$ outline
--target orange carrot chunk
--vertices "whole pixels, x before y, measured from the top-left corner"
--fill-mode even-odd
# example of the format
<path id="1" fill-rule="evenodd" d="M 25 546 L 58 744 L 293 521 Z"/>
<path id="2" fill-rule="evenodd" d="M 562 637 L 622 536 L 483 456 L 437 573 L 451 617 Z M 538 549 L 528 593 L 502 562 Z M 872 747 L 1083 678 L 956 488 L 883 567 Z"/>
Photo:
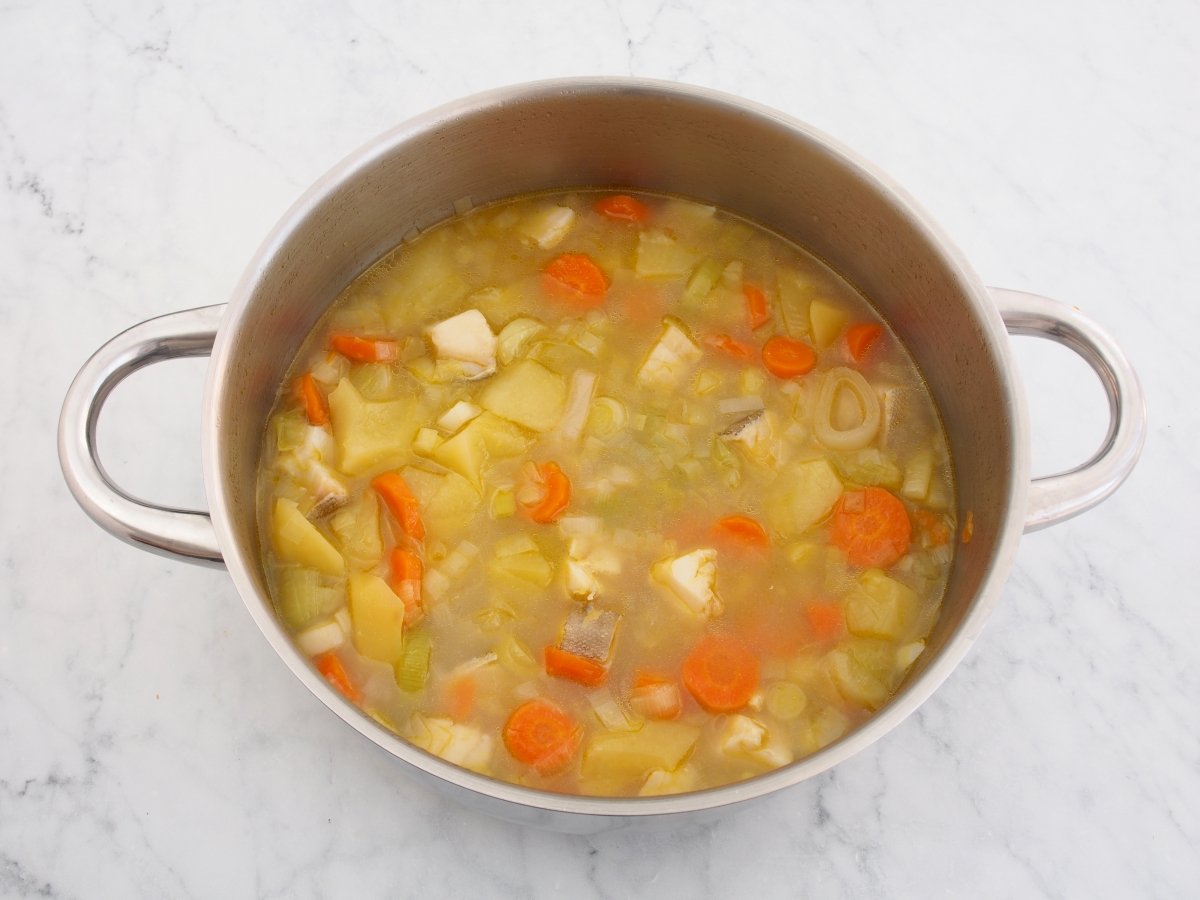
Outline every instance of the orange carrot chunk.
<path id="1" fill-rule="evenodd" d="M 752 284 L 743 284 L 743 293 L 746 303 L 750 329 L 755 330 L 769 322 L 771 317 L 766 296 L 760 288 Z"/>
<path id="2" fill-rule="evenodd" d="M 565 712 L 549 701 L 539 698 L 526 702 L 513 711 L 503 728 L 503 742 L 513 757 L 544 775 L 554 774 L 567 766 L 575 755 L 582 737 L 582 728 Z"/>
<path id="3" fill-rule="evenodd" d="M 631 196 L 619 194 L 605 197 L 596 202 L 595 208 L 598 213 L 611 219 L 641 223 L 645 222 L 649 216 L 649 210 L 647 206 Z"/>
<path id="4" fill-rule="evenodd" d="M 584 308 L 597 307 L 602 303 L 608 288 L 608 281 L 604 274 L 594 261 L 584 254 L 566 253 L 549 262 L 543 271 L 545 276 L 544 283 L 550 293 L 572 301 L 577 305 Z"/>
<path id="5" fill-rule="evenodd" d="M 704 343 L 718 351 L 734 359 L 742 361 L 750 361 L 753 357 L 753 348 L 748 344 L 734 338 L 727 334 L 715 334 L 704 337 Z"/>
<path id="6" fill-rule="evenodd" d="M 566 509 L 570 502 L 572 494 L 572 487 L 570 479 L 555 462 L 550 461 L 537 466 L 538 477 L 542 490 L 540 498 L 532 504 L 526 504 L 526 508 L 531 519 L 539 524 L 548 524 L 557 520 Z"/>
<path id="7" fill-rule="evenodd" d="M 859 323 L 851 326 L 847 329 L 845 336 L 849 352 L 855 362 L 861 363 L 870 348 L 883 333 L 883 328 L 877 323 Z"/>
<path id="8" fill-rule="evenodd" d="M 310 424 L 316 426 L 325 426 L 329 421 L 329 411 L 325 398 L 311 373 L 306 373 L 297 381 L 297 389 L 307 418 Z"/>
<path id="9" fill-rule="evenodd" d="M 581 684 L 592 687 L 602 684 L 607 677 L 608 669 L 601 663 L 564 650 L 555 646 L 547 646 L 544 651 L 544 666 L 547 674 L 575 681 Z"/>
<path id="10" fill-rule="evenodd" d="M 331 650 L 314 658 L 314 664 L 318 671 L 350 701 L 356 703 L 362 699 L 362 695 L 351 681 L 341 661 Z"/>
<path id="11" fill-rule="evenodd" d="M 402 477 L 396 471 L 379 475 L 371 481 L 372 486 L 384 501 L 392 515 L 400 526 L 403 532 L 415 541 L 422 541 L 426 535 L 418 502 Z"/>
<path id="12" fill-rule="evenodd" d="M 828 640 L 841 636 L 845 631 L 845 617 L 841 608 L 836 603 L 819 602 L 809 604 L 805 609 L 805 614 L 811 631 L 814 636 L 822 640 Z"/>
<path id="13" fill-rule="evenodd" d="M 700 705 L 712 712 L 733 712 L 745 706 L 754 694 L 759 682 L 759 666 L 757 658 L 745 643 L 733 635 L 711 633 L 701 638 L 684 661 L 682 671 L 684 684 Z"/>
<path id="14" fill-rule="evenodd" d="M 816 363 L 816 354 L 809 345 L 801 341 L 779 335 L 775 335 L 767 340 L 762 349 L 762 360 L 765 367 L 772 374 L 781 379 L 787 379 L 806 374 L 813 369 Z"/>
<path id="15" fill-rule="evenodd" d="M 410 627 L 416 624 L 423 616 L 422 588 L 423 564 L 420 557 L 412 551 L 402 548 L 394 548 L 390 557 L 391 577 L 390 586 L 403 603 L 405 608 L 404 625 Z"/>
<path id="16" fill-rule="evenodd" d="M 911 536 L 911 523 L 903 503 L 886 489 L 872 486 L 843 493 L 835 505 L 830 525 L 830 541 L 848 555 L 849 562 L 857 566 L 886 568 L 899 560 L 907 551 Z"/>
<path id="17" fill-rule="evenodd" d="M 474 706 L 476 693 L 476 680 L 469 675 L 463 675 L 453 680 L 448 686 L 448 709 L 450 717 L 456 721 L 462 722 L 468 720 Z"/>
<path id="18" fill-rule="evenodd" d="M 330 345 L 332 349 L 355 362 L 371 363 L 376 362 L 393 362 L 399 358 L 399 345 L 393 340 L 364 338 L 356 335 L 336 333 L 330 336 Z"/>
<path id="19" fill-rule="evenodd" d="M 735 515 L 720 519 L 714 527 L 717 535 L 743 547 L 765 548 L 769 546 L 769 538 L 764 528 L 756 521 L 748 516 L 740 515 Z"/>

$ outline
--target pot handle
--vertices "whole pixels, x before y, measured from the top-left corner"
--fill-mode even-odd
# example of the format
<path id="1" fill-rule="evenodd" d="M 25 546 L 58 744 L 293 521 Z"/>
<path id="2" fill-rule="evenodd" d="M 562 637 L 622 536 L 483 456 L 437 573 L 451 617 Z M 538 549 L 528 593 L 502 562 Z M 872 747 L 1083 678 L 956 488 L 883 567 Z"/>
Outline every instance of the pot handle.
<path id="1" fill-rule="evenodd" d="M 1085 360 L 1099 377 L 1109 402 L 1110 420 L 1106 436 L 1099 450 L 1085 463 L 1066 472 L 1034 479 L 1031 486 L 1024 530 L 1029 532 L 1050 526 L 1086 511 L 1110 496 L 1131 473 L 1140 455 L 1147 431 L 1145 400 L 1138 378 L 1129 360 L 1108 333 L 1074 307 L 1030 293 L 994 288 L 989 288 L 1009 333 L 1046 338 L 1069 348 Z"/>
<path id="2" fill-rule="evenodd" d="M 112 482 L 98 458 L 96 428 L 103 405 L 115 386 L 140 368 L 169 359 L 210 355 L 225 308 L 223 304 L 176 312 L 144 321 L 110 339 L 83 365 L 67 392 L 59 419 L 58 440 L 59 459 L 68 487 L 84 511 L 105 530 L 130 544 L 164 556 L 202 564 L 220 565 L 223 559 L 208 512 L 169 508 L 137 500 Z"/>

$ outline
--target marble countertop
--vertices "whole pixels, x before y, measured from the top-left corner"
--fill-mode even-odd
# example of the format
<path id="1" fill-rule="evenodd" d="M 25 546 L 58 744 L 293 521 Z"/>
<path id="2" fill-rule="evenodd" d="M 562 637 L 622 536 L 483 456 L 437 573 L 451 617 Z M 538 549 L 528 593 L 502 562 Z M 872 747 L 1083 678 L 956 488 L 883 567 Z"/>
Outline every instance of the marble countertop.
<path id="1" fill-rule="evenodd" d="M 1200 8 L 1184 0 L 1132 4 L 787 2 L 387 3 L 373 0 L 297 6 L 121 0 L 106 3 L 0 2 L 0 427 L 0 897 L 275 897 L 456 896 L 1194 897 L 1200 886 L 1200 581 L 1197 362 L 1200 216 Z M 67 493 L 54 455 L 57 410 L 77 366 L 111 334 L 155 314 L 222 301 L 268 228 L 311 181 L 370 136 L 437 103 L 496 85 L 565 74 L 630 74 L 682 80 L 747 96 L 815 124 L 891 172 L 955 239 L 987 283 L 1043 293 L 1077 305 L 1114 332 L 1139 369 L 1149 400 L 1150 434 L 1140 466 L 1116 496 L 1083 517 L 1024 538 L 1001 604 L 965 661 L 914 717 L 836 769 L 718 822 L 674 832 L 576 837 L 521 829 L 448 804 L 401 777 L 395 765 L 326 711 L 272 654 L 224 572 L 167 561 L 114 541 L 86 518 Z M 173 363 L 136 376 L 113 396 L 99 430 L 104 458 L 131 492 L 184 506 L 204 505 L 198 442 L 204 360 Z M 1077 464 L 1101 441 L 1108 413 L 1097 383 L 1080 361 L 1047 343 L 1013 341 L 1032 403 L 1035 466 L 1043 473 Z"/>

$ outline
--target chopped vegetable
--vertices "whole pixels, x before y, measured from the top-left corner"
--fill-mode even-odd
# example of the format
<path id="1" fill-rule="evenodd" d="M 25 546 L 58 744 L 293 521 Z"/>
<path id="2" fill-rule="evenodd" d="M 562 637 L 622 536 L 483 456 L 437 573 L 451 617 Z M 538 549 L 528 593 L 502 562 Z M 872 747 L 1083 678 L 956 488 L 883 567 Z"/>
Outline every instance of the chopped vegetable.
<path id="1" fill-rule="evenodd" d="M 531 766 L 542 775 L 551 775 L 563 769 L 570 763 L 578 749 L 582 735 L 582 728 L 566 713 L 553 703 L 540 698 L 526 702 L 513 711 L 503 728 L 503 738 L 506 748 L 517 760 Z"/>
<path id="2" fill-rule="evenodd" d="M 719 748 L 724 755 L 745 757 L 771 768 L 775 768 L 791 763 L 793 755 L 784 743 L 770 733 L 767 727 L 757 720 L 744 715 L 736 714 L 728 717 L 718 738 Z"/>
<path id="3" fill-rule="evenodd" d="M 747 362 L 753 359 L 754 353 L 752 346 L 736 339 L 727 334 L 720 333 L 710 335 L 704 338 L 705 344 L 733 359 Z"/>
<path id="4" fill-rule="evenodd" d="M 411 724 L 409 738 L 413 744 L 454 764 L 482 773 L 487 773 L 493 754 L 494 738 L 476 727 L 443 718 L 435 718 L 415 715 Z"/>
<path id="5" fill-rule="evenodd" d="M 826 517 L 843 492 L 842 482 L 828 461 L 822 458 L 793 464 L 782 469 L 778 482 L 781 486 L 778 493 L 771 500 L 769 507 L 772 514 L 772 522 L 779 531 L 795 535 L 801 534 Z"/>
<path id="6" fill-rule="evenodd" d="M 846 616 L 840 606 L 834 603 L 822 602 L 809 603 L 805 608 L 805 615 L 812 634 L 820 640 L 831 640 L 842 636 L 846 630 Z"/>
<path id="7" fill-rule="evenodd" d="M 276 500 L 272 520 L 272 538 L 274 550 L 283 561 L 308 566 L 329 575 L 338 575 L 345 571 L 345 563 L 342 556 L 312 523 L 308 521 L 300 511 L 296 502 L 281 497 Z"/>
<path id="8" fill-rule="evenodd" d="M 640 232 L 636 254 L 635 271 L 640 278 L 651 279 L 682 277 L 691 271 L 696 259 L 695 253 L 664 230 L 654 229 Z"/>
<path id="9" fill-rule="evenodd" d="M 537 432 L 551 431 L 561 420 L 566 398 L 566 388 L 562 377 L 535 361 L 526 359 L 514 362 L 488 383 L 479 394 L 478 401 L 484 408 L 516 424 Z"/>
<path id="10" fill-rule="evenodd" d="M 550 249 L 558 245 L 569 233 L 576 219 L 576 212 L 568 206 L 549 205 L 536 210 L 521 223 L 519 230 L 522 236 L 540 249 Z"/>
<path id="11" fill-rule="evenodd" d="M 315 656 L 337 648 L 344 644 L 346 639 L 346 631 L 337 620 L 329 620 L 304 629 L 296 634 L 296 642 L 301 651 L 310 656 Z"/>
<path id="12" fill-rule="evenodd" d="M 760 524 L 750 517 L 742 515 L 734 515 L 725 517 L 719 520 L 714 527 L 714 531 L 718 537 L 723 538 L 735 546 L 746 547 L 765 548 L 769 546 L 769 539 L 767 533 Z"/>
<path id="13" fill-rule="evenodd" d="M 401 656 L 395 667 L 395 676 L 397 685 L 401 690 L 411 693 L 423 688 L 428 678 L 431 656 L 431 639 L 428 633 L 422 630 L 406 635 Z"/>
<path id="14" fill-rule="evenodd" d="M 570 300 L 581 308 L 594 308 L 602 304 L 609 285 L 608 280 L 598 265 L 586 255 L 575 253 L 566 253 L 552 260 L 543 270 L 546 277 L 544 283 L 551 294 Z"/>
<path id="15" fill-rule="evenodd" d="M 682 708 L 679 688 L 674 682 L 661 676 L 640 674 L 635 680 L 630 696 L 630 704 L 637 713 L 649 719 L 670 720 L 679 717 Z"/>
<path id="16" fill-rule="evenodd" d="M 321 583 L 322 576 L 315 569 L 299 566 L 288 566 L 279 572 L 276 587 L 276 593 L 282 618 L 294 630 L 300 630 L 319 618 L 328 615 L 344 603 L 344 596 L 340 586 L 328 586 Z"/>
<path id="17" fill-rule="evenodd" d="M 883 333 L 883 328 L 877 323 L 857 323 L 847 328 L 845 336 L 847 347 L 852 359 L 857 363 L 861 363 L 866 356 L 871 347 Z"/>
<path id="18" fill-rule="evenodd" d="M 609 776 L 633 778 L 655 768 L 673 772 L 685 761 L 700 737 L 700 728 L 680 722 L 647 721 L 639 731 L 606 732 L 595 735 L 589 742 L 585 750 L 581 770 L 584 777 Z"/>
<path id="19" fill-rule="evenodd" d="M 499 362 L 503 365 L 507 365 L 520 356 L 534 338 L 546 331 L 546 326 L 541 322 L 535 319 L 526 317 L 519 317 L 509 322 L 500 332 L 497 339 Z"/>
<path id="20" fill-rule="evenodd" d="M 340 451 L 340 469 L 347 475 L 359 475 L 371 469 L 402 464 L 424 415 L 419 401 L 409 398 L 384 402 L 365 401 L 348 379 L 343 379 L 328 397 L 333 433 Z"/>
<path id="21" fill-rule="evenodd" d="M 402 548 L 394 548 L 390 557 L 391 580 L 389 585 L 403 603 L 405 608 L 404 623 L 406 627 L 416 625 L 423 616 L 422 595 L 422 583 L 424 567 L 421 559 L 415 552 Z"/>
<path id="22" fill-rule="evenodd" d="M 547 646 L 544 650 L 543 658 L 546 674 L 553 676 L 572 680 L 593 688 L 603 683 L 608 673 L 607 666 L 594 660 L 571 653 L 554 646 Z"/>
<path id="23" fill-rule="evenodd" d="M 475 679 L 469 673 L 458 676 L 448 683 L 448 706 L 451 718 L 460 722 L 468 719 L 475 704 L 477 685 Z"/>
<path id="24" fill-rule="evenodd" d="M 600 214 L 611 219 L 632 222 L 640 224 L 646 222 L 649 217 L 649 208 L 643 203 L 631 196 L 622 194 L 605 196 L 596 202 L 594 208 Z"/>
<path id="25" fill-rule="evenodd" d="M 358 703 L 362 698 L 362 694 L 354 685 L 350 679 L 340 659 L 332 652 L 325 652 L 316 657 L 313 662 L 317 670 L 352 703 Z"/>
<path id="26" fill-rule="evenodd" d="M 389 472 L 377 476 L 371 483 L 372 488 L 377 492 L 404 533 L 415 541 L 422 541 L 425 537 L 425 530 L 418 501 L 403 478 L 396 472 Z"/>
<path id="27" fill-rule="evenodd" d="M 828 371 L 823 382 L 815 413 L 814 428 L 817 439 L 828 448 L 835 450 L 856 450 L 866 446 L 874 439 L 880 427 L 881 415 L 878 397 L 861 374 L 849 368 L 839 367 Z"/>
<path id="28" fill-rule="evenodd" d="M 907 552 L 911 534 L 911 523 L 903 503 L 887 490 L 879 487 L 869 487 L 844 493 L 835 506 L 830 531 L 830 541 L 845 553 L 852 564 L 859 566 L 885 568 L 895 563 Z"/>
<path id="29" fill-rule="evenodd" d="M 812 371 L 816 363 L 816 355 L 812 348 L 802 341 L 780 335 L 775 335 L 768 339 L 762 349 L 763 364 L 772 375 L 782 379 L 794 378 Z"/>
<path id="30" fill-rule="evenodd" d="M 684 684 L 695 699 L 706 709 L 713 712 L 735 712 L 747 704 L 758 687 L 759 665 L 757 658 L 744 642 L 731 634 L 711 633 L 701 638 L 684 661 L 682 670 Z"/>
<path id="31" fill-rule="evenodd" d="M 776 718 L 785 721 L 794 719 L 803 713 L 807 705 L 807 697 L 803 689 L 797 685 L 790 682 L 777 682 L 768 689 L 765 696 L 764 704 L 767 712 Z"/>
<path id="32" fill-rule="evenodd" d="M 669 318 L 663 320 L 663 332 L 638 371 L 637 380 L 643 385 L 661 388 L 669 388 L 678 384 L 702 355 L 700 350 L 682 324 Z"/>
<path id="33" fill-rule="evenodd" d="M 846 622 L 851 634 L 893 640 L 903 639 L 910 631 L 918 614 L 918 601 L 915 593 L 911 588 L 888 576 L 878 569 L 870 569 L 861 574 L 855 587 L 846 599 Z"/>
<path id="34" fill-rule="evenodd" d="M 598 376 L 593 372 L 581 369 L 574 372 L 571 377 L 565 408 L 559 428 L 562 437 L 568 441 L 575 441 L 579 439 L 587 423 Z"/>
<path id="35" fill-rule="evenodd" d="M 829 347 L 837 338 L 848 320 L 849 315 L 841 306 L 823 298 L 815 298 L 809 305 L 810 328 L 815 342 L 819 348 Z"/>
<path id="36" fill-rule="evenodd" d="M 306 417 L 311 425 L 318 426 L 325 426 L 329 421 L 329 410 L 325 399 L 311 372 L 301 376 L 297 383 L 297 388 L 301 398 Z"/>
<path id="37" fill-rule="evenodd" d="M 403 625 L 405 613 L 404 604 L 381 578 L 367 573 L 355 573 L 348 579 L 348 597 L 353 626 L 353 639 L 355 647 L 363 656 L 393 665 L 401 658 L 403 651 Z"/>
<path id="38" fill-rule="evenodd" d="M 336 333 L 330 336 L 330 345 L 332 349 L 354 362 L 367 363 L 383 362 L 388 363 L 396 361 L 399 357 L 399 345 L 393 340 L 364 338 L 356 335 L 341 333 Z"/>
<path id="39" fill-rule="evenodd" d="M 742 292 L 746 303 L 748 323 L 751 330 L 756 330 L 769 322 L 771 318 L 767 298 L 760 287 L 745 282 L 742 286 Z"/>
<path id="40" fill-rule="evenodd" d="M 522 501 L 530 518 L 535 522 L 542 524 L 552 523 L 560 517 L 570 503 L 572 491 L 571 480 L 554 461 L 549 461 L 536 466 L 531 483 L 537 486 L 536 497 L 532 502 Z"/>
<path id="41" fill-rule="evenodd" d="M 383 544 L 381 539 L 378 501 L 372 492 L 364 492 L 356 502 L 344 506 L 330 518 L 329 524 L 336 537 L 345 561 L 353 568 L 361 570 L 370 569 L 379 563 L 383 555 Z"/>

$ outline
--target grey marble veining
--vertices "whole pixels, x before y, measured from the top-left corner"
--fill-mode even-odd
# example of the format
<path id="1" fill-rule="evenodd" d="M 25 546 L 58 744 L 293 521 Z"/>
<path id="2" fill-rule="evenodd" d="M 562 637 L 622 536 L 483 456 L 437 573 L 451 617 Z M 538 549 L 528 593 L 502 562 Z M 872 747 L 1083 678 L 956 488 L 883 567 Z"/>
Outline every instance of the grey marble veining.
<path id="1" fill-rule="evenodd" d="M 0 3 L 0 659 L 0 897 L 362 897 L 366 896 L 777 897 L 1193 897 L 1200 893 L 1200 525 L 1196 248 L 1200 235 L 1200 11 L 1190 2 L 1047 4 L 613 2 L 581 4 L 338 3 L 292 5 L 120 2 Z M 1079 519 L 1025 538 L 1001 605 L 963 664 L 921 711 L 883 740 L 829 773 L 716 823 L 676 832 L 572 837 L 521 829 L 453 807 L 403 778 L 388 759 L 329 715 L 272 656 L 224 573 L 174 564 L 119 544 L 90 524 L 66 493 L 53 450 L 58 405 L 77 366 L 107 337 L 148 316 L 222 300 L 263 235 L 311 180 L 374 133 L 445 100 L 500 84 L 555 75 L 600 73 L 675 78 L 744 95 L 813 122 L 888 170 L 953 236 L 987 282 L 1072 301 L 1116 333 L 1139 369 L 1150 403 L 1150 436 L 1139 470 L 1108 503 Z M 112 472 L 138 494 L 187 505 L 203 504 L 197 444 L 202 363 L 182 363 L 139 376 L 116 393 L 100 430 Z M 1100 392 L 1067 357 L 1020 347 L 1017 357 L 1033 403 L 1036 463 L 1043 472 L 1081 460 L 1104 430 Z"/>

